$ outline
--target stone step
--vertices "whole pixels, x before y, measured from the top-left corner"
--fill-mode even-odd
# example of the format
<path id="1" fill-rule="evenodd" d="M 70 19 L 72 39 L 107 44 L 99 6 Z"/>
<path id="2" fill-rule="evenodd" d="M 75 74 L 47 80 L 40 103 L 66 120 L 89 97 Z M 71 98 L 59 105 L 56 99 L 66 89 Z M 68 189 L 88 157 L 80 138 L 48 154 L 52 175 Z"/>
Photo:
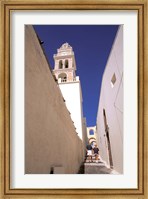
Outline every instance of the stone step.
<path id="1" fill-rule="evenodd" d="M 86 161 L 85 159 L 85 163 L 91 163 L 89 162 L 97 163 L 101 163 L 103 161 L 97 160 L 92 160 L 92 161 L 87 159 Z"/>
<path id="2" fill-rule="evenodd" d="M 96 160 L 92 162 L 89 161 L 91 160 L 87 160 L 82 164 L 78 173 L 81 174 L 114 174 L 112 170 L 113 169 L 108 168 L 102 160 L 101 158 L 100 161 L 99 159 L 96 163 Z"/>
<path id="3" fill-rule="evenodd" d="M 91 158 L 90 157 L 86 157 L 85 161 L 89 162 L 90 160 L 91 162 Z M 96 157 L 92 157 L 92 161 L 99 161 L 100 159 L 97 160 Z"/>

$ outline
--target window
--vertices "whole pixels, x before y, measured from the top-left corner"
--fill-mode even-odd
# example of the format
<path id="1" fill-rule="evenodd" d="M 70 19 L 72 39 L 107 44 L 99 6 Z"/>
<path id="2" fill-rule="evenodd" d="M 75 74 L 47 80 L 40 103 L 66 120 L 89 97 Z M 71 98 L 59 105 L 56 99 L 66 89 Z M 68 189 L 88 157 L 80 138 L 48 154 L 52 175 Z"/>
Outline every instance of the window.
<path id="1" fill-rule="evenodd" d="M 66 68 L 70 67 L 68 65 L 68 60 L 66 60 L 65 63 L 65 68 Z"/>
<path id="2" fill-rule="evenodd" d="M 111 79 L 111 87 L 113 88 L 115 84 L 116 80 L 116 76 L 115 73 L 114 73 Z"/>
<path id="3" fill-rule="evenodd" d="M 94 130 L 91 129 L 89 132 L 89 135 L 94 135 Z"/>
<path id="4" fill-rule="evenodd" d="M 61 59 L 59 62 L 59 69 L 62 69 L 63 67 L 63 63 Z"/>

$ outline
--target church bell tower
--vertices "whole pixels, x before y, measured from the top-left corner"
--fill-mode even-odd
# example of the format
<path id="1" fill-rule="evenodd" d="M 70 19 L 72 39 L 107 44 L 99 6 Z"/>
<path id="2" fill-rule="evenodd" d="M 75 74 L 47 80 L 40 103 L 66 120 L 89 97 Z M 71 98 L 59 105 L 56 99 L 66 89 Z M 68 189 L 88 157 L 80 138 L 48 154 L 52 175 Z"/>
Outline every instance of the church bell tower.
<path id="1" fill-rule="evenodd" d="M 54 55 L 55 66 L 54 67 L 53 74 L 57 80 L 58 82 L 59 87 L 63 96 L 64 97 L 67 108 L 69 111 L 77 133 L 81 140 L 83 139 L 83 117 L 82 100 L 83 102 L 82 95 L 81 86 L 79 78 L 79 76 L 76 76 L 76 65 L 74 53 L 72 48 L 68 43 L 64 43 L 58 50 L 57 48 L 57 54 Z"/>
<path id="2" fill-rule="evenodd" d="M 67 43 L 65 43 L 58 49 L 57 50 L 57 54 L 54 55 L 55 66 L 54 67 L 53 73 L 58 81 L 58 83 L 71 82 L 75 81 L 76 77 L 75 70 L 76 72 L 76 64 L 73 50 L 71 46 Z"/>

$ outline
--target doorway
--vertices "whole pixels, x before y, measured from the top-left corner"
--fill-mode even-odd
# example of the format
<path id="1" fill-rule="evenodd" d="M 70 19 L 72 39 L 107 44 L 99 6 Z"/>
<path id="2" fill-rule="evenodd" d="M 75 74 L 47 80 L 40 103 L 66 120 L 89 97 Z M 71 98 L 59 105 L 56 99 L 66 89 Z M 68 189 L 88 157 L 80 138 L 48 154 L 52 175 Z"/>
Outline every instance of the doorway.
<path id="1" fill-rule="evenodd" d="M 113 163 L 111 149 L 110 138 L 109 133 L 109 129 L 108 125 L 107 120 L 105 109 L 103 109 L 104 124 L 105 128 L 105 136 L 107 141 L 107 145 L 109 157 L 110 168 L 114 169 L 113 168 Z"/>

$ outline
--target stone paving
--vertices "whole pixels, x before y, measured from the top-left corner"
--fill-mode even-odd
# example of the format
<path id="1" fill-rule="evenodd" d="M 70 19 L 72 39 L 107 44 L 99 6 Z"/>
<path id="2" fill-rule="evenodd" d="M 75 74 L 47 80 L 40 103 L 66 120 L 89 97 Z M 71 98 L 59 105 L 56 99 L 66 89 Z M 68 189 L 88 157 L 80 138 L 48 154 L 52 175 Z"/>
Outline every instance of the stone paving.
<path id="1" fill-rule="evenodd" d="M 97 162 L 99 163 L 84 163 L 84 174 L 109 174 L 113 171 L 111 169 L 106 167 L 102 162 Z"/>
<path id="2" fill-rule="evenodd" d="M 112 174 L 114 173 L 113 170 L 107 167 L 102 160 L 98 160 L 97 163 L 94 159 L 93 162 L 90 162 L 87 158 L 85 161 L 81 166 L 78 174 Z"/>

